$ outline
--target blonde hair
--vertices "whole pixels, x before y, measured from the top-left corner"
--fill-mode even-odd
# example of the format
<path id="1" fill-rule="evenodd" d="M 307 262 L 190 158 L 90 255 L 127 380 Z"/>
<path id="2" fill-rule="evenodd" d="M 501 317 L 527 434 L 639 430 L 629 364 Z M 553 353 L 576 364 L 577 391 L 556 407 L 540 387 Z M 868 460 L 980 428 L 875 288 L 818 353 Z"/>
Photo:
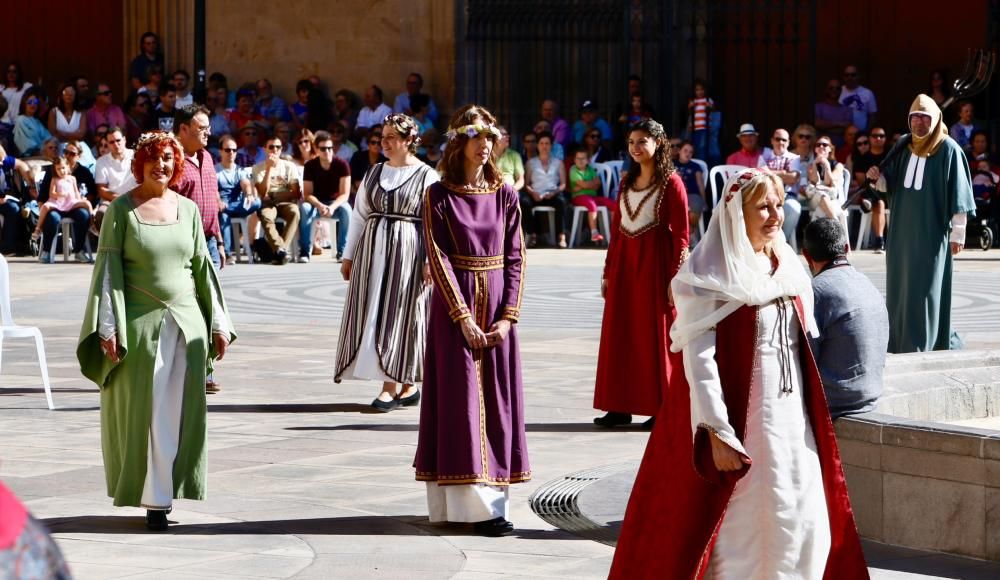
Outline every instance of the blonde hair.
<path id="1" fill-rule="evenodd" d="M 782 201 L 784 198 L 784 189 L 781 180 L 776 174 L 769 172 L 761 171 L 761 173 L 749 182 L 742 190 L 742 203 L 744 211 L 744 224 L 746 219 L 746 213 L 745 209 L 749 206 L 755 206 L 763 200 L 764 200 L 768 193 L 774 192 Z M 764 249 L 765 254 L 769 256 L 773 256 L 773 241 L 770 241 L 765 244 Z"/>

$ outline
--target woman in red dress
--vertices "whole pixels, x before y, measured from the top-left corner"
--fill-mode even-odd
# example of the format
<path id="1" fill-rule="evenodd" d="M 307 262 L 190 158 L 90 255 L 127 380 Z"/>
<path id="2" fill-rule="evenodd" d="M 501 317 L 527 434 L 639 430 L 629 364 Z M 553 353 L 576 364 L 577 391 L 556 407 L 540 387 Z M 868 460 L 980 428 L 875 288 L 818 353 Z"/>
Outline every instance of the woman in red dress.
<path id="1" fill-rule="evenodd" d="M 686 190 L 670 159 L 668 139 L 661 124 L 645 118 L 630 129 L 626 142 L 635 167 L 623 177 L 618 208 L 613 217 L 614 240 L 608 249 L 602 285 L 605 306 L 597 369 L 594 408 L 607 411 L 606 415 L 593 419 L 598 426 L 611 427 L 631 423 L 633 414 L 655 416 L 660 406 L 663 389 L 678 380 L 685 389 L 682 364 L 678 354 L 670 354 L 669 330 L 675 316 L 672 298 L 669 293 L 670 282 L 687 255 L 689 234 Z M 644 426 L 652 426 L 652 417 Z"/>

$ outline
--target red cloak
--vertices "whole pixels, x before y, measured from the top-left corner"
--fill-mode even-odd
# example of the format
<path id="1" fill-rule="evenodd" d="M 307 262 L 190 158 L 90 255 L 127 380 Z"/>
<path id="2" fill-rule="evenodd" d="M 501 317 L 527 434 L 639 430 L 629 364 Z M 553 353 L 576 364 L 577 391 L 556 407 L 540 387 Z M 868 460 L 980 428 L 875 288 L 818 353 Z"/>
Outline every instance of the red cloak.
<path id="1" fill-rule="evenodd" d="M 601 410 L 652 416 L 659 410 L 666 385 L 676 380 L 683 381 L 683 367 L 679 353 L 670 353 L 669 330 L 675 318 L 675 310 L 668 300 L 668 289 L 687 252 L 689 232 L 687 194 L 680 176 L 675 173 L 667 179 L 667 187 L 657 197 L 656 221 L 637 232 L 627 232 L 621 228 L 621 204 L 624 197 L 620 192 L 619 206 L 614 213 L 612 229 L 614 236 L 607 254 L 604 275 L 607 284 L 596 377 L 594 407 Z"/>
<path id="2" fill-rule="evenodd" d="M 735 472 L 719 472 L 714 466 L 708 433 L 701 428 L 692 442 L 690 412 L 690 395 L 686 382 L 671 383 L 648 444 L 627 508 L 610 575 L 611 579 L 701 579 L 706 572 L 712 549 L 736 483 L 751 466 Z M 819 373 L 805 333 L 800 330 L 800 361 L 803 379 L 803 395 L 815 439 L 822 472 L 831 530 L 831 546 L 824 577 L 828 580 L 868 579 L 869 575 L 849 499 L 836 439 Z M 717 361 L 729 421 L 741 442 L 745 441 L 748 406 L 756 349 L 757 307 L 744 306 L 717 324 Z M 796 312 L 801 323 L 804 317 L 801 300 L 795 297 Z"/>

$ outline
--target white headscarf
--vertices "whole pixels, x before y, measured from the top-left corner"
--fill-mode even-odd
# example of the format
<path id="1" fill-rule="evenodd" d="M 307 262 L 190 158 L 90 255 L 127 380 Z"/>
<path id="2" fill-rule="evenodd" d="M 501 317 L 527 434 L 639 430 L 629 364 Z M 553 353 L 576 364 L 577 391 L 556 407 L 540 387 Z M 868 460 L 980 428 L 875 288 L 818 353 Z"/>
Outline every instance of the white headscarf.
<path id="1" fill-rule="evenodd" d="M 819 336 L 813 314 L 814 300 L 810 277 L 796 254 L 781 235 L 771 243 L 779 265 L 774 274 L 755 254 L 746 231 L 743 209 L 744 194 L 762 181 L 772 179 L 774 175 L 755 169 L 748 169 L 733 176 L 726 184 L 721 206 L 714 211 L 706 233 L 672 281 L 673 294 L 677 315 L 670 331 L 672 352 L 679 352 L 692 340 L 711 328 L 744 305 L 765 305 L 781 297 L 801 297 L 805 312 L 805 326 L 810 335 Z"/>

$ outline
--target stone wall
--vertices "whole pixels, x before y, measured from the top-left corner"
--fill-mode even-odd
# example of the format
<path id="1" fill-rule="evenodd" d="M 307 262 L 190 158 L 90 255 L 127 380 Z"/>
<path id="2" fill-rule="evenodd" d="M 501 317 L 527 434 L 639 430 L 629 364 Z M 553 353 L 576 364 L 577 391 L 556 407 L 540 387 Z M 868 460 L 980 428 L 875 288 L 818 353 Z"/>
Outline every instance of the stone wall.
<path id="1" fill-rule="evenodd" d="M 361 95 L 367 86 L 375 83 L 381 87 L 390 106 L 397 93 L 405 90 L 405 78 L 410 71 L 421 72 L 425 82 L 424 91 L 430 94 L 445 113 L 451 109 L 454 89 L 454 2 L 450 0 L 391 0 L 314 2 L 302 0 L 267 2 L 256 0 L 213 0 L 207 3 L 207 72 L 220 71 L 227 75 L 231 89 L 263 77 L 270 79 L 278 95 L 293 100 L 296 81 L 313 74 L 319 75 L 330 92 L 346 88 Z"/>

